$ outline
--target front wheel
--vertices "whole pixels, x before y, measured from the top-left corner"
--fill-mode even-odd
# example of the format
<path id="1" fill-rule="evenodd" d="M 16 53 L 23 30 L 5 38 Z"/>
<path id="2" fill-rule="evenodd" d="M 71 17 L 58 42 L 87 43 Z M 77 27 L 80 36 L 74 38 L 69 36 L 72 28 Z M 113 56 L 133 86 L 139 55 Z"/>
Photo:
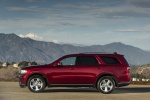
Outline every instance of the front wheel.
<path id="1" fill-rule="evenodd" d="M 107 76 L 105 76 L 103 77 L 98 80 L 97 87 L 98 91 L 99 91 L 105 94 L 109 94 L 110 93 L 114 90 L 115 86 L 114 81 L 111 77 Z"/>
<path id="2" fill-rule="evenodd" d="M 46 86 L 45 80 L 40 76 L 36 75 L 31 77 L 30 77 L 28 81 L 28 87 L 31 92 L 40 92 L 44 90 Z"/>

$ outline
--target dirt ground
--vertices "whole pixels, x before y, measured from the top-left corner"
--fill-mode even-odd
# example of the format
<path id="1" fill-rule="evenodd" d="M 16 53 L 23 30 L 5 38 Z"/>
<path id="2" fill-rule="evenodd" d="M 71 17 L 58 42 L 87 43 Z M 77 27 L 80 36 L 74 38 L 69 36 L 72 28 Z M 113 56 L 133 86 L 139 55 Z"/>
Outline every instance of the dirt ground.
<path id="1" fill-rule="evenodd" d="M 18 84 L 18 82 L 0 82 L 0 100 L 150 100 L 150 85 L 130 85 L 126 87 L 116 88 L 113 93 L 109 94 L 105 94 L 99 93 L 96 89 L 92 88 L 63 88 L 65 87 L 59 88 L 46 88 L 44 92 L 40 93 L 33 93 L 28 90 L 28 88 L 20 88 Z"/>

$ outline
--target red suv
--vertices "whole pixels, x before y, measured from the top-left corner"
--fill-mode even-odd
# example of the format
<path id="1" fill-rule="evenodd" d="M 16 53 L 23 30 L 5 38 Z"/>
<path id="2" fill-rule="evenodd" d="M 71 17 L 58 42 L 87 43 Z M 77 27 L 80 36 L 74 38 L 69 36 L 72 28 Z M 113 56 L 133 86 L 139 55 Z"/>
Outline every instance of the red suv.
<path id="1" fill-rule="evenodd" d="M 29 90 L 33 92 L 40 92 L 44 90 L 46 86 L 50 87 L 61 86 L 70 87 L 68 86 L 77 87 L 94 87 L 99 91 L 105 94 L 111 93 L 114 89 L 116 87 L 125 86 L 130 84 L 130 69 L 128 64 L 123 55 L 115 53 L 111 54 L 105 53 L 82 53 L 78 54 L 72 54 L 64 56 L 54 62 L 50 64 L 45 65 L 33 66 L 26 67 L 21 69 L 19 77 L 20 79 L 20 87 L 23 87 L 28 86 Z"/>

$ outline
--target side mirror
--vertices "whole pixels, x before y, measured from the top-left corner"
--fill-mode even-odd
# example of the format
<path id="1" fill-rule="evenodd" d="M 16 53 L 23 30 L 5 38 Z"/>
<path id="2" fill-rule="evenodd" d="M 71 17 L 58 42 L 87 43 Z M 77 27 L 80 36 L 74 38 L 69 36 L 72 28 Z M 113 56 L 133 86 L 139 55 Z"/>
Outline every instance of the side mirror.
<path id="1" fill-rule="evenodd" d="M 60 62 L 57 63 L 53 66 L 57 67 L 62 66 L 62 63 Z"/>

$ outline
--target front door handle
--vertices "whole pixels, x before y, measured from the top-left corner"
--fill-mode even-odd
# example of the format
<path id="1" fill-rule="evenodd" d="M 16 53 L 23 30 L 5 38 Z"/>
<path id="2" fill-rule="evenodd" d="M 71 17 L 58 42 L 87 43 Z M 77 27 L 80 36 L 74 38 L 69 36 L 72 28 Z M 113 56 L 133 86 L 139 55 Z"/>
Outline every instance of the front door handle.
<path id="1" fill-rule="evenodd" d="M 101 67 L 97 67 L 97 69 L 101 69 Z"/>

